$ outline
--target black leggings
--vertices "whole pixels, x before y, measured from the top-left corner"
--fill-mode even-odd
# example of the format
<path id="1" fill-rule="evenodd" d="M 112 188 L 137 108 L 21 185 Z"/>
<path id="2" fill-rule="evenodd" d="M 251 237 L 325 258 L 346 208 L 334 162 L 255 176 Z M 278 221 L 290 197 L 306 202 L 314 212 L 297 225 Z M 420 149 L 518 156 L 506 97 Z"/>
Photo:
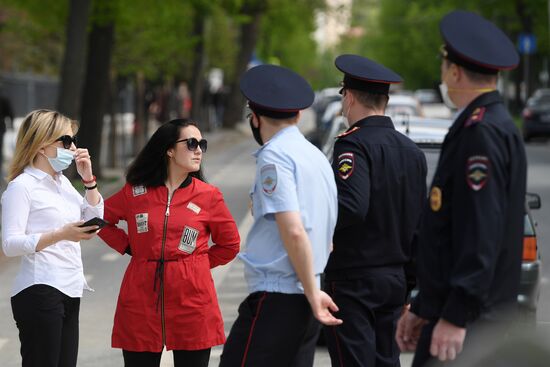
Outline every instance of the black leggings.
<path id="1" fill-rule="evenodd" d="M 76 367 L 78 350 L 79 330 L 79 316 L 80 298 L 71 298 L 58 290 L 48 285 L 39 284 L 28 287 L 11 298 L 12 311 L 18 328 L 21 345 L 22 367 Z"/>
<path id="2" fill-rule="evenodd" d="M 188 351 L 186 350 L 173 350 L 174 363 L 174 367 L 208 367 L 211 349 L 209 347 L 208 349 Z M 160 366 L 161 356 L 162 352 L 135 352 L 123 350 L 124 366 L 127 367 L 156 367 Z"/>

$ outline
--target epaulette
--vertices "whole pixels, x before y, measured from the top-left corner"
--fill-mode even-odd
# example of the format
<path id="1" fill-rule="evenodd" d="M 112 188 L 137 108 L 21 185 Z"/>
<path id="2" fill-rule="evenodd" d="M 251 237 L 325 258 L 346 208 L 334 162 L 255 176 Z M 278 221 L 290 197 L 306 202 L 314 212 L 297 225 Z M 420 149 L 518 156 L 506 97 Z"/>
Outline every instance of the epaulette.
<path id="1" fill-rule="evenodd" d="M 479 107 L 477 108 L 476 108 L 465 122 L 463 127 L 467 127 L 472 126 L 482 121 L 486 108 L 487 107 Z"/>
<path id="2" fill-rule="evenodd" d="M 361 128 L 357 126 L 355 127 L 350 130 L 346 131 L 342 133 L 335 137 L 338 138 L 344 137 L 348 135 L 349 135 L 354 132 L 360 129 Z"/>

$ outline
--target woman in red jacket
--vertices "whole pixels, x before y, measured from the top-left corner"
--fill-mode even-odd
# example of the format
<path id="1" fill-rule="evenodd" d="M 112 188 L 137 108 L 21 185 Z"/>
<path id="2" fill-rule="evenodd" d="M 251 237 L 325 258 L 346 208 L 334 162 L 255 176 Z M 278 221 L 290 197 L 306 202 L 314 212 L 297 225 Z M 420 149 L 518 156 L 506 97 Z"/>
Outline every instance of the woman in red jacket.
<path id="1" fill-rule="evenodd" d="M 236 225 L 218 189 L 204 182 L 201 172 L 202 153 L 206 151 L 207 144 L 195 124 L 182 120 L 173 120 L 160 126 L 129 168 L 125 186 L 105 202 L 105 219 L 109 224 L 98 234 L 109 246 L 122 254 L 129 252 L 132 256 L 121 285 L 112 335 L 112 348 L 122 348 L 125 366 L 159 366 L 163 347 L 174 352 L 174 366 L 208 366 L 211 347 L 225 342 L 224 328 L 210 269 L 233 260 L 239 250 L 240 239 Z M 127 221 L 127 232 L 115 226 L 120 220 Z M 214 245 L 209 247 L 210 236 Z"/>

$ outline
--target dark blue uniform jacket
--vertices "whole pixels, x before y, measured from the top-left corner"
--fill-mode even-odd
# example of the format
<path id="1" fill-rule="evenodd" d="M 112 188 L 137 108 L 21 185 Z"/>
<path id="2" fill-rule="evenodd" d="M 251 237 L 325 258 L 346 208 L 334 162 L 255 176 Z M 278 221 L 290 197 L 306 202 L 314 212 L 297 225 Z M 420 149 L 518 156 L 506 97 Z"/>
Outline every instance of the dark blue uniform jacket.
<path id="1" fill-rule="evenodd" d="M 424 318 L 434 320 L 441 318 L 462 327 L 482 314 L 506 308 L 501 306 L 515 304 L 519 285 L 521 265 L 526 181 L 526 155 L 521 137 L 504 105 L 499 93 L 495 91 L 481 95 L 464 110 L 453 124 L 445 139 L 423 217 L 419 236 L 418 273 L 419 293 L 412 306 L 413 312 Z"/>
<path id="2" fill-rule="evenodd" d="M 333 163 L 338 191 L 339 212 L 337 224 L 333 240 L 335 246 L 325 270 L 328 279 L 337 279 L 342 276 L 348 279 L 362 276 L 364 269 L 388 266 L 406 266 L 411 260 L 413 238 L 419 223 L 420 214 L 426 198 L 426 160 L 422 151 L 407 137 L 396 130 L 390 118 L 385 116 L 370 116 L 356 123 L 336 140 L 334 150 Z"/>

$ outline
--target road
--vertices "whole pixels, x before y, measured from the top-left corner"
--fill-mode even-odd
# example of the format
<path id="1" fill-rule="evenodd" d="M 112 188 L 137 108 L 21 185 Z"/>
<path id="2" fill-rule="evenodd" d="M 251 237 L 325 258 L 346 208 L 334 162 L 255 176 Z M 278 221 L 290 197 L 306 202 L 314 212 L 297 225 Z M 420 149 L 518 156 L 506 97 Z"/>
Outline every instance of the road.
<path id="1" fill-rule="evenodd" d="M 82 244 L 85 273 L 90 285 L 94 288 L 95 292 L 86 292 L 82 300 L 80 324 L 80 346 L 78 367 L 109 367 L 122 365 L 121 351 L 110 348 L 110 337 L 115 306 L 122 276 L 128 261 L 128 256 L 120 256 L 108 248 L 100 239 L 96 238 Z M 257 147 L 245 125 L 242 130 L 205 135 L 209 142 L 209 150 L 205 157 L 204 166 L 207 179 L 222 190 L 226 201 L 238 224 L 244 241 L 251 223 L 248 207 L 248 190 L 253 180 L 255 163 L 251 154 Z M 528 187 L 530 191 L 540 194 L 542 201 L 542 209 L 533 213 L 538 224 L 539 246 L 541 247 L 543 259 L 550 259 L 550 206 L 550 144 L 546 142 L 536 142 L 527 146 L 529 161 L 529 172 Z M 16 328 L 12 316 L 9 299 L 11 283 L 17 271 L 19 260 L 15 258 L 0 259 L 0 314 L 5 315 L 0 320 L 0 366 L 7 367 L 20 366 L 19 345 Z M 245 283 L 242 277 L 242 264 L 236 261 L 227 266 L 214 270 L 214 276 L 219 296 L 220 303 L 228 332 L 236 315 L 238 305 L 246 295 Z M 550 332 L 550 288 L 548 284 L 550 277 L 550 266 L 544 268 L 542 295 L 540 299 L 537 324 L 540 329 Z M 315 366 L 323 367 L 330 366 L 328 354 L 324 348 L 318 348 L 316 355 Z M 213 348 L 210 366 L 217 366 L 222 348 Z M 116 190 L 120 183 L 103 188 L 106 196 Z M 165 353 L 162 366 L 170 366 L 171 354 Z M 410 366 L 410 355 L 402 356 L 402 366 Z"/>

